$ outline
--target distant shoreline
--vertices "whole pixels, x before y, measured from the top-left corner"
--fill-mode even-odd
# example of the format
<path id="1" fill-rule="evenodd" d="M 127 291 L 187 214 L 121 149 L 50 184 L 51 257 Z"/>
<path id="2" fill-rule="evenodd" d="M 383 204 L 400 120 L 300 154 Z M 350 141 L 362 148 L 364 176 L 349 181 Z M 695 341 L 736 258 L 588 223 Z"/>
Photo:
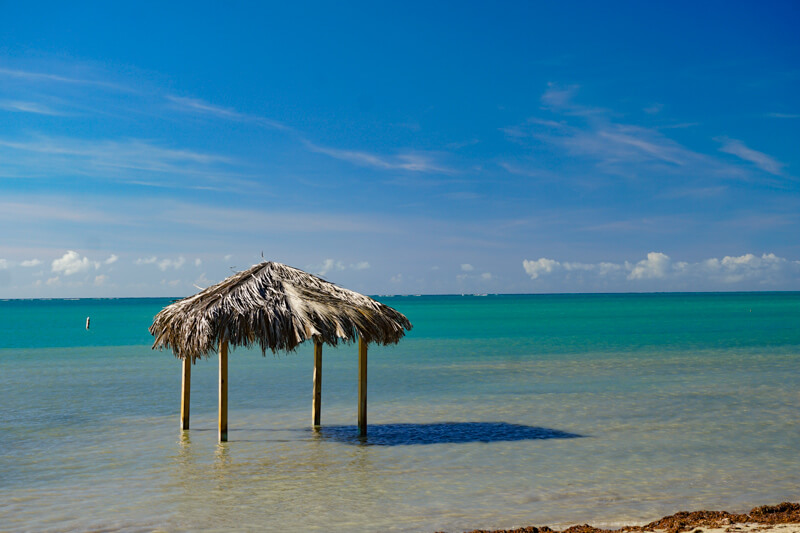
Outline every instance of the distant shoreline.
<path id="1" fill-rule="evenodd" d="M 783 290 L 743 291 L 731 290 L 729 291 L 652 291 L 598 292 L 547 292 L 525 293 L 441 293 L 419 294 L 366 294 L 373 298 L 408 298 L 431 297 L 526 297 L 574 296 L 623 296 L 627 295 L 636 296 L 659 295 L 701 295 L 722 294 L 726 295 L 743 294 L 800 294 L 800 290 Z M 96 297 L 92 296 L 80 297 L 18 297 L 0 298 L 0 302 L 17 301 L 66 301 L 111 300 L 179 300 L 193 295 L 188 294 L 183 296 L 110 296 Z"/>

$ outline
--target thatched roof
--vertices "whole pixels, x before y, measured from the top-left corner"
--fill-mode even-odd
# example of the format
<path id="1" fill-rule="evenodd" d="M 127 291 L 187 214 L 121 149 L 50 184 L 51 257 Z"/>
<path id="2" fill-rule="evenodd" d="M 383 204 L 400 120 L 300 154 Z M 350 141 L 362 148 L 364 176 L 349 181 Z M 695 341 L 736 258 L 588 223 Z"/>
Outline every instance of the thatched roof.
<path id="1" fill-rule="evenodd" d="M 352 342 L 359 336 L 369 343 L 387 344 L 396 343 L 413 326 L 403 314 L 366 296 L 337 286 L 318 277 L 289 266 L 273 262 L 262 262 L 190 297 L 174 302 L 157 314 L 149 330 L 155 337 L 153 348 L 171 348 L 177 358 L 199 358 L 216 351 L 221 340 L 233 346 L 260 346 L 263 354 L 267 349 L 292 351 L 301 343 L 312 338 L 334 346 L 340 341 Z"/>

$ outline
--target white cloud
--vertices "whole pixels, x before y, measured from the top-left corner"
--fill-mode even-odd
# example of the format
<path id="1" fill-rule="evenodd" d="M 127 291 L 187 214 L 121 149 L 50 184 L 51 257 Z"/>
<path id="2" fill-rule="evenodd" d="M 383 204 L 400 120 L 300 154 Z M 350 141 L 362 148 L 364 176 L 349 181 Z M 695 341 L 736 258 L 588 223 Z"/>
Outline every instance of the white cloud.
<path id="1" fill-rule="evenodd" d="M 38 259 L 34 259 L 30 260 L 26 260 L 21 262 L 20 265 L 23 267 L 34 267 L 38 266 L 42 264 L 42 261 Z"/>
<path id="2" fill-rule="evenodd" d="M 113 254 L 111 256 L 107 258 L 104 262 L 104 264 L 109 265 L 114 263 L 118 261 L 119 257 L 117 255 Z"/>
<path id="3" fill-rule="evenodd" d="M 158 262 L 158 267 L 161 271 L 165 271 L 170 268 L 177 270 L 183 266 L 185 262 L 185 258 L 181 256 L 175 260 L 166 258 Z"/>
<path id="4" fill-rule="evenodd" d="M 79 253 L 69 250 L 62 257 L 53 261 L 51 269 L 54 272 L 60 273 L 67 276 L 87 271 L 92 268 L 99 268 L 99 263 L 91 261 L 86 257 L 81 258 Z"/>
<path id="5" fill-rule="evenodd" d="M 470 272 L 474 270 L 474 267 L 470 264 L 461 264 L 461 270 L 465 272 Z"/>
<path id="6" fill-rule="evenodd" d="M 664 278 L 668 273 L 671 263 L 670 259 L 666 254 L 655 252 L 650 252 L 645 260 L 639 261 L 631 270 L 628 276 L 629 280 L 641 279 Z"/>
<path id="7" fill-rule="evenodd" d="M 228 254 L 223 257 L 224 262 L 225 261 L 229 261 L 231 260 L 233 256 L 230 254 Z"/>
<path id="8" fill-rule="evenodd" d="M 607 262 L 592 263 L 570 262 L 561 262 L 546 258 L 541 258 L 535 261 L 527 260 L 523 261 L 523 267 L 528 274 L 533 280 L 543 275 L 551 274 L 555 272 L 562 271 L 569 273 L 574 272 L 579 273 L 581 272 L 594 274 L 601 278 L 624 269 L 623 265 Z"/>
<path id="9" fill-rule="evenodd" d="M 744 160 L 754 164 L 763 171 L 776 175 L 782 175 L 782 170 L 783 164 L 768 155 L 750 148 L 740 141 L 735 139 L 729 139 L 722 137 L 714 139 L 724 144 L 719 151 L 734 155 Z"/>
<path id="10" fill-rule="evenodd" d="M 336 261 L 332 259 L 325 259 L 320 266 L 313 267 L 313 269 L 318 275 L 323 276 L 330 272 L 334 270 L 340 271 L 345 269 L 345 265 L 340 261 Z"/>
<path id="11" fill-rule="evenodd" d="M 165 258 L 160 260 L 155 256 L 143 258 L 138 258 L 135 262 L 136 265 L 145 265 L 156 264 L 161 271 L 165 271 L 170 268 L 172 268 L 176 270 L 181 268 L 185 264 L 186 260 L 185 258 L 181 256 L 176 259 Z M 111 256 L 115 258 L 117 256 Z"/>
<path id="12" fill-rule="evenodd" d="M 195 267 L 199 267 L 202 265 L 202 261 L 200 258 L 196 258 L 194 261 L 194 263 Z"/>
<path id="13" fill-rule="evenodd" d="M 751 279 L 778 274 L 782 268 L 793 266 L 786 259 L 778 257 L 774 254 L 764 254 L 760 257 L 749 253 L 741 256 L 727 256 L 720 260 L 716 259 L 709 259 L 703 262 L 703 266 L 711 277 L 726 283 L 735 283 Z"/>
<path id="14" fill-rule="evenodd" d="M 749 282 L 748 287 L 776 284 L 780 282 L 800 279 L 800 261 L 789 261 L 772 253 L 759 255 L 749 253 L 739 256 L 729 256 L 707 259 L 696 262 L 674 261 L 662 252 L 649 252 L 646 259 L 635 262 L 614 263 L 610 262 L 587 263 L 565 262 L 544 258 L 523 261 L 523 268 L 533 281 L 548 276 L 548 283 L 568 287 L 585 287 L 584 283 L 594 283 L 600 288 L 612 286 L 620 290 L 635 289 L 639 287 L 692 289 L 696 287 L 707 287 L 709 283 L 724 287 Z"/>
<path id="15" fill-rule="evenodd" d="M 486 272 L 481 274 L 481 278 L 484 280 L 491 280 L 493 277 L 491 273 L 490 272 Z"/>
<path id="16" fill-rule="evenodd" d="M 323 261 L 322 264 L 309 266 L 308 269 L 320 276 L 323 276 L 333 271 L 342 271 L 347 269 L 356 270 L 365 270 L 371 267 L 370 263 L 366 261 L 362 261 L 354 263 L 346 264 L 342 261 L 329 258 Z"/>
<path id="17" fill-rule="evenodd" d="M 56 277 L 50 278 L 45 283 L 49 286 L 55 286 L 60 285 L 60 280 L 59 276 L 54 276 Z"/>
<path id="18" fill-rule="evenodd" d="M 8 261 L 5 259 L 0 259 L 0 270 L 7 269 L 8 269 L 9 265 Z"/>
<path id="19" fill-rule="evenodd" d="M 96 286 L 100 286 L 104 285 L 108 278 L 106 275 L 99 275 L 95 277 L 94 281 L 94 285 Z"/>
<path id="20" fill-rule="evenodd" d="M 567 271 L 590 271 L 595 273 L 600 276 L 606 276 L 617 271 L 621 270 L 624 266 L 608 262 L 602 262 L 594 264 L 575 262 L 565 262 L 560 265 Z"/>
<path id="21" fill-rule="evenodd" d="M 558 267 L 560 267 L 560 263 L 557 261 L 545 258 L 541 258 L 535 261 L 527 260 L 523 260 L 523 267 L 526 272 L 532 279 L 536 279 L 544 274 L 550 274 Z"/>

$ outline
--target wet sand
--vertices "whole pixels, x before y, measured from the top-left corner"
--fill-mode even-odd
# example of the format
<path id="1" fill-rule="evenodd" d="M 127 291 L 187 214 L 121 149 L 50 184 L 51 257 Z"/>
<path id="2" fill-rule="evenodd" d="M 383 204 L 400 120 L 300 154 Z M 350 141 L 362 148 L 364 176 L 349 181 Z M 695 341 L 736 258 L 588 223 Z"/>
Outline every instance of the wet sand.
<path id="1" fill-rule="evenodd" d="M 563 533 L 679 533 L 687 532 L 696 533 L 749 533 L 753 532 L 782 533 L 800 533 L 800 503 L 783 502 L 779 505 L 755 507 L 747 514 L 730 513 L 725 511 L 708 511 L 680 512 L 642 526 L 627 526 L 613 530 L 597 528 L 587 524 L 575 525 L 561 531 Z M 556 533 L 556 531 L 546 526 L 529 526 L 512 529 L 494 530 L 473 530 L 466 533 Z"/>

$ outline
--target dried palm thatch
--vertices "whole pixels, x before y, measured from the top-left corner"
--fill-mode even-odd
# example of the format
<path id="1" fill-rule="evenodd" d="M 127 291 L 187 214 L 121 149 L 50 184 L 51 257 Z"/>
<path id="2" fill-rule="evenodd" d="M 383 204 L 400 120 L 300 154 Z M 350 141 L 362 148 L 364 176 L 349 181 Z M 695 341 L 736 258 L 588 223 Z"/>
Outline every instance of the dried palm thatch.
<path id="1" fill-rule="evenodd" d="M 332 345 L 337 345 L 339 341 L 352 342 L 359 336 L 368 343 L 388 344 L 397 343 L 412 326 L 403 314 L 366 296 L 337 286 L 318 277 L 289 266 L 273 262 L 262 262 L 192 296 L 175 302 L 157 314 L 149 330 L 156 338 L 152 349 L 171 348 L 176 357 L 196 359 L 214 353 L 222 340 L 236 347 L 259 345 L 262 351 L 292 351 L 301 343 L 311 338 Z"/>

